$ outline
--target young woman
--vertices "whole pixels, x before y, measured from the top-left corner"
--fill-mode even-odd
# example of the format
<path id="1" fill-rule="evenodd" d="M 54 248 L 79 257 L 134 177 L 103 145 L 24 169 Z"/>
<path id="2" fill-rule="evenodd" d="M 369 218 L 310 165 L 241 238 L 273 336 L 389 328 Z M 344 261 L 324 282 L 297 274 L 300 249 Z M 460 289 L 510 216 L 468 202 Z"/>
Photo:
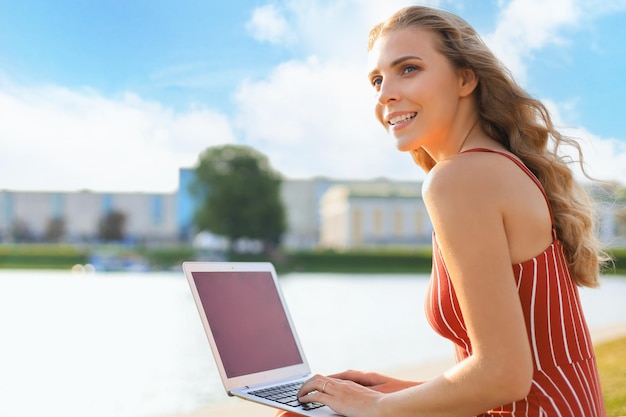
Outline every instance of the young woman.
<path id="1" fill-rule="evenodd" d="M 417 164 L 429 173 L 423 187 L 423 196 L 433 224 L 433 272 L 425 311 L 434 330 L 454 342 L 458 364 L 437 378 L 422 382 L 403 381 L 373 373 L 350 371 L 330 376 L 316 376 L 302 385 L 300 401 L 323 403 L 344 416 L 464 416 L 484 415 L 593 417 L 605 415 L 594 351 L 579 300 L 577 286 L 597 286 L 600 266 L 605 259 L 595 239 L 590 205 L 557 149 L 563 143 L 578 145 L 555 130 L 545 106 L 524 92 L 465 21 L 445 11 L 418 6 L 404 8 L 371 30 L 369 44 L 371 65 L 369 78 L 376 95 L 376 117 L 395 139 L 399 150 L 410 152 Z"/>

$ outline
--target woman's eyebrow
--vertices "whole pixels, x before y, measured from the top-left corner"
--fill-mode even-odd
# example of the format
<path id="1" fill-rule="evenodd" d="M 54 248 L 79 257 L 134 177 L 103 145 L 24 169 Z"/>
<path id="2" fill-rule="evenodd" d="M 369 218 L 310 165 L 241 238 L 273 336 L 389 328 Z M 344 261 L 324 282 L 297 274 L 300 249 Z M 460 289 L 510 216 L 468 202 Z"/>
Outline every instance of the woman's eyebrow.
<path id="1" fill-rule="evenodd" d="M 420 57 L 419 56 L 407 55 L 408 56 L 403 56 L 393 61 L 392 62 L 390 66 L 393 67 L 394 67 L 408 60 L 412 60 L 416 59 L 422 61 L 424 60 Z"/>

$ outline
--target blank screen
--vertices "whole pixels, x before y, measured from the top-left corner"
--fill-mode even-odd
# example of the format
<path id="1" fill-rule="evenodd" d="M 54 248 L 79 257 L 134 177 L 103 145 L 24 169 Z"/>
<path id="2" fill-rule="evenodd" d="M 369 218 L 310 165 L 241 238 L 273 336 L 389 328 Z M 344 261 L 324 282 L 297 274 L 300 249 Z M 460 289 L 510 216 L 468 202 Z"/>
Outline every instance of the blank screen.
<path id="1" fill-rule="evenodd" d="M 229 378 L 300 364 L 302 359 L 270 272 L 232 272 L 193 272 L 192 275 L 197 289 L 226 373 Z"/>

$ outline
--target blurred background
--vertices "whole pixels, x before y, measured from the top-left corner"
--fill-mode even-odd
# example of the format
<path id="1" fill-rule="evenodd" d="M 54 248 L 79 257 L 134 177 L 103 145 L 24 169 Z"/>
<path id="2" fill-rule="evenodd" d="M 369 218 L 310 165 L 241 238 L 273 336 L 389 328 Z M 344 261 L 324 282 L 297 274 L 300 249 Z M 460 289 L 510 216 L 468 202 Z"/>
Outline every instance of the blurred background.
<path id="1" fill-rule="evenodd" d="M 411 1 L 341 0 L 244 0 L 235 2 L 79 0 L 0 2 L 0 335 L 0 415 L 10 417 L 91 415 L 146 417 L 179 415 L 221 401 L 225 397 L 180 265 L 184 259 L 274 261 L 304 345 L 317 369 L 330 372 L 347 368 L 386 369 L 450 357 L 452 348 L 429 329 L 422 312 L 430 265 L 431 226 L 421 196 L 422 173 L 373 119 L 373 95 L 368 84 L 366 42 L 369 28 Z M 580 140 L 588 173 L 599 181 L 587 180 L 575 163 L 571 166 L 596 203 L 599 236 L 616 258 L 615 270 L 605 272 L 602 289 L 582 291 L 591 327 L 600 328 L 626 322 L 623 301 L 626 291 L 626 123 L 621 104 L 626 88 L 620 77 L 626 70 L 626 0 L 517 0 L 495 1 L 443 0 L 419 2 L 456 12 L 471 23 L 526 90 L 546 103 L 561 131 Z M 341 323 L 322 340 L 317 337 L 325 320 Z"/>

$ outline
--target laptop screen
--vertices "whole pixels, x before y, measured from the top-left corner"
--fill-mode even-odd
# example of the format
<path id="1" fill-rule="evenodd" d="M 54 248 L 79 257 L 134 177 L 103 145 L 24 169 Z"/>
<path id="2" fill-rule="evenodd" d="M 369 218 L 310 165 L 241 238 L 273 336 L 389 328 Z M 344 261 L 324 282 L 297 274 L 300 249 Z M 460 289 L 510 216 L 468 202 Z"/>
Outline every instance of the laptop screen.
<path id="1" fill-rule="evenodd" d="M 301 364 L 302 359 L 271 273 L 266 271 L 237 271 L 201 272 L 195 271 L 192 275 L 227 376 L 231 378 L 294 365 Z"/>

